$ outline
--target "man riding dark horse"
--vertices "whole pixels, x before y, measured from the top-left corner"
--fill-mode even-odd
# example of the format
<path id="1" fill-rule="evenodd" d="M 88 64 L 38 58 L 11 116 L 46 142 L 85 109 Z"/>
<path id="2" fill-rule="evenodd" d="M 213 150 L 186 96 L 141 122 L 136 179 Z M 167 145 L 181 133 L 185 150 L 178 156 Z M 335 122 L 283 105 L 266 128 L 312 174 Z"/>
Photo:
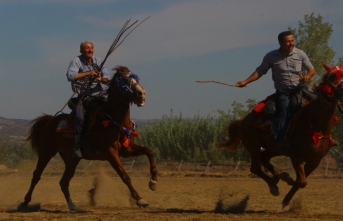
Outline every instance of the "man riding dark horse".
<path id="1" fill-rule="evenodd" d="M 102 87 L 100 83 L 107 83 L 109 78 L 109 73 L 106 67 L 102 67 L 101 73 L 94 69 L 94 64 L 100 67 L 102 60 L 94 56 L 93 57 L 94 49 L 93 43 L 89 42 L 84 42 L 80 44 L 80 51 L 81 55 L 77 57 L 73 60 L 70 63 L 66 74 L 69 82 L 71 82 L 72 90 L 80 96 L 84 93 L 89 82 L 94 78 L 95 78 L 94 82 L 91 84 L 89 89 L 85 97 L 83 97 L 82 101 L 77 104 L 74 120 L 75 140 L 74 157 L 82 157 L 81 148 L 80 150 L 81 144 L 80 140 L 82 135 L 82 131 L 84 124 L 85 119 L 84 118 L 85 113 L 84 102 L 85 100 L 89 100 L 93 98 L 102 99 L 104 95 Z"/>
<path id="2" fill-rule="evenodd" d="M 290 112 L 289 105 L 291 97 L 295 91 L 299 89 L 299 87 L 304 87 L 304 82 L 310 81 L 315 72 L 314 68 L 305 52 L 299 49 L 294 46 L 294 35 L 289 31 L 284 31 L 279 34 L 278 37 L 280 48 L 272 51 L 266 54 L 261 64 L 246 80 L 237 82 L 236 87 L 243 87 L 253 81 L 258 80 L 261 76 L 266 74 L 270 68 L 272 71 L 272 77 L 276 91 L 275 96 L 275 106 L 277 115 L 276 124 L 276 134 L 271 138 L 278 142 L 278 148 L 288 151 L 289 145 L 286 139 L 286 133 L 290 123 Z M 305 75 L 300 74 L 304 68 L 307 71 Z"/>

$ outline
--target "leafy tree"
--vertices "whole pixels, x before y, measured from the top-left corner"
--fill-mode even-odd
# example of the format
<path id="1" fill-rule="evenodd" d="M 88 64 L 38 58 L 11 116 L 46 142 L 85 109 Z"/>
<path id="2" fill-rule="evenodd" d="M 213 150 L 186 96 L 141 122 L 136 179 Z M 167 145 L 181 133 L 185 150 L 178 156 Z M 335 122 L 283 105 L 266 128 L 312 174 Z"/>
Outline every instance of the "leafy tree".
<path id="1" fill-rule="evenodd" d="M 342 56 L 338 58 L 338 62 L 336 64 L 337 66 L 341 66 L 343 63 L 343 56 Z"/>
<path id="2" fill-rule="evenodd" d="M 317 74 L 321 75 L 325 72 L 322 66 L 322 62 L 332 65 L 335 52 L 329 47 L 328 42 L 333 32 L 332 25 L 327 22 L 323 22 L 323 18 L 319 13 L 317 17 L 313 13 L 310 15 L 304 15 L 304 22 L 299 21 L 299 29 L 289 27 L 289 30 L 293 32 L 295 40 L 296 47 L 304 51 L 308 56 L 315 69 Z"/>

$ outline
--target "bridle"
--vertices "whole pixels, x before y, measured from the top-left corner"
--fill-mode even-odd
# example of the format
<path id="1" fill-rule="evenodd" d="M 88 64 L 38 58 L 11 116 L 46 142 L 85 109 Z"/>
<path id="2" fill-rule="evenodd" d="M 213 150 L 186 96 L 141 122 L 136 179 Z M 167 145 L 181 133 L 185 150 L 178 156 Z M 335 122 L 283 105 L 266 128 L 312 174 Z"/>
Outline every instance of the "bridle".
<path id="1" fill-rule="evenodd" d="M 337 107 L 341 114 L 342 113 L 343 115 L 343 106 L 342 108 L 343 102 L 342 103 L 343 97 L 343 79 L 341 79 L 333 84 L 331 75 L 332 76 L 334 75 L 333 70 L 328 77 L 327 81 L 326 79 L 326 83 L 332 90 L 332 94 L 328 94 L 327 92 L 328 99 L 331 100 L 334 98 L 336 98 L 337 102 Z M 318 97 L 321 102 L 328 108 L 332 105 L 332 101 L 327 102 L 326 100 L 320 92 Z"/>
<path id="2" fill-rule="evenodd" d="M 125 100 L 130 102 L 131 104 L 135 102 L 135 97 L 138 95 L 140 95 L 140 91 L 139 91 L 137 86 L 139 86 L 141 87 L 139 83 L 139 79 L 137 75 L 131 72 L 130 72 L 126 74 L 122 74 L 118 76 L 114 79 L 115 83 L 119 90 L 121 95 L 121 99 Z M 126 83 L 125 83 L 124 79 L 126 79 L 128 78 L 130 79 L 128 84 Z"/>

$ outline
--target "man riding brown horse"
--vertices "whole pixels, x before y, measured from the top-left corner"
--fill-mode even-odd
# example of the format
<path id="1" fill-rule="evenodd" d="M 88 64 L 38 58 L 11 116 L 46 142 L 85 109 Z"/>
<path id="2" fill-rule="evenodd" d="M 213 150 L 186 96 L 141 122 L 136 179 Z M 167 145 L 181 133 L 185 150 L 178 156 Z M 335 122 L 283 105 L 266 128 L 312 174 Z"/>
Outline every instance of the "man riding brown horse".
<path id="1" fill-rule="evenodd" d="M 340 106 L 343 102 L 343 65 L 340 67 L 330 67 L 325 64 L 322 64 L 327 72 L 323 76 L 321 82 L 314 89 L 317 99 L 310 102 L 300 110 L 296 118 L 292 121 L 290 130 L 288 132 L 288 139 L 290 147 L 287 152 L 280 150 L 277 142 L 268 138 L 269 130 L 258 125 L 261 116 L 256 110 L 260 103 L 246 116 L 242 119 L 232 121 L 227 128 L 226 141 L 218 144 L 232 151 L 236 151 L 243 146 L 249 151 L 251 158 L 251 172 L 265 181 L 268 185 L 271 194 L 275 196 L 279 195 L 278 181 L 282 180 L 292 187 L 283 199 L 283 207 L 287 206 L 296 192 L 307 185 L 307 177 L 320 165 L 321 161 L 335 143 L 331 137 L 333 125 L 337 120 L 336 109 L 343 113 L 343 107 Z M 296 179 L 291 178 L 288 173 L 281 171 L 270 163 L 271 158 L 281 155 L 288 156 L 291 160 L 296 175 Z M 270 176 L 262 170 L 262 166 L 268 170 L 273 176 Z"/>
<path id="2" fill-rule="evenodd" d="M 272 51 L 266 54 L 261 64 L 246 80 L 237 82 L 236 87 L 243 87 L 253 81 L 258 80 L 261 76 L 266 74 L 270 68 L 272 71 L 272 77 L 276 91 L 275 96 L 275 106 L 277 115 L 276 124 L 276 133 L 272 138 L 279 143 L 278 148 L 286 150 L 290 149 L 286 137 L 286 133 L 289 126 L 290 118 L 290 111 L 289 104 L 292 94 L 300 87 L 306 86 L 299 80 L 306 81 L 304 82 L 311 80 L 315 72 L 313 66 L 304 51 L 294 47 L 294 37 L 291 31 L 284 31 L 279 34 L 278 37 L 280 48 Z M 300 74 L 304 68 L 307 72 L 303 77 Z"/>

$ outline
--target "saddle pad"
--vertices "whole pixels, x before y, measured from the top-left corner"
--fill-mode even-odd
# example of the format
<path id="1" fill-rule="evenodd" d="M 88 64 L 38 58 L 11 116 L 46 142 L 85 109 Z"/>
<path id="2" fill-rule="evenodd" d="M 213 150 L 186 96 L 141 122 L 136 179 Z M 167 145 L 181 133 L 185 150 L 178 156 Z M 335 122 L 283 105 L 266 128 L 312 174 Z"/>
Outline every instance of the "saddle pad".
<path id="1" fill-rule="evenodd" d="M 270 100 L 274 98 L 275 94 L 271 94 L 273 95 L 270 95 L 264 99 L 264 100 L 260 102 L 254 107 L 252 111 L 254 111 L 252 112 L 258 115 L 261 116 L 263 115 L 263 109 L 266 103 Z"/>
<path id="2" fill-rule="evenodd" d="M 261 118 L 263 117 L 263 109 L 266 103 L 270 100 L 274 98 L 275 94 L 273 94 L 269 96 L 264 100 L 258 103 L 252 110 L 253 113 L 257 115 L 258 119 L 255 123 L 255 127 L 265 131 L 271 132 L 271 126 L 270 124 L 266 125 L 262 125 L 259 123 Z M 300 116 L 303 111 L 305 106 L 306 106 L 310 103 L 308 100 L 307 102 L 303 102 L 302 107 L 295 115 L 290 121 L 290 123 L 288 131 L 289 134 L 292 134 L 296 126 Z"/>
<path id="3" fill-rule="evenodd" d="M 70 133 L 74 133 L 75 132 L 74 127 L 74 120 L 72 119 L 68 121 L 69 116 L 63 116 L 58 125 L 56 129 L 56 132 Z M 95 122 L 97 114 L 101 107 L 99 107 L 93 111 L 90 115 L 89 117 L 85 116 L 86 117 L 83 130 L 85 130 L 85 133 L 88 133 L 91 129 Z"/>
<path id="4" fill-rule="evenodd" d="M 59 122 L 56 129 L 56 132 L 70 133 L 74 133 L 74 121 L 70 119 L 68 123 L 68 116 L 63 116 Z"/>

